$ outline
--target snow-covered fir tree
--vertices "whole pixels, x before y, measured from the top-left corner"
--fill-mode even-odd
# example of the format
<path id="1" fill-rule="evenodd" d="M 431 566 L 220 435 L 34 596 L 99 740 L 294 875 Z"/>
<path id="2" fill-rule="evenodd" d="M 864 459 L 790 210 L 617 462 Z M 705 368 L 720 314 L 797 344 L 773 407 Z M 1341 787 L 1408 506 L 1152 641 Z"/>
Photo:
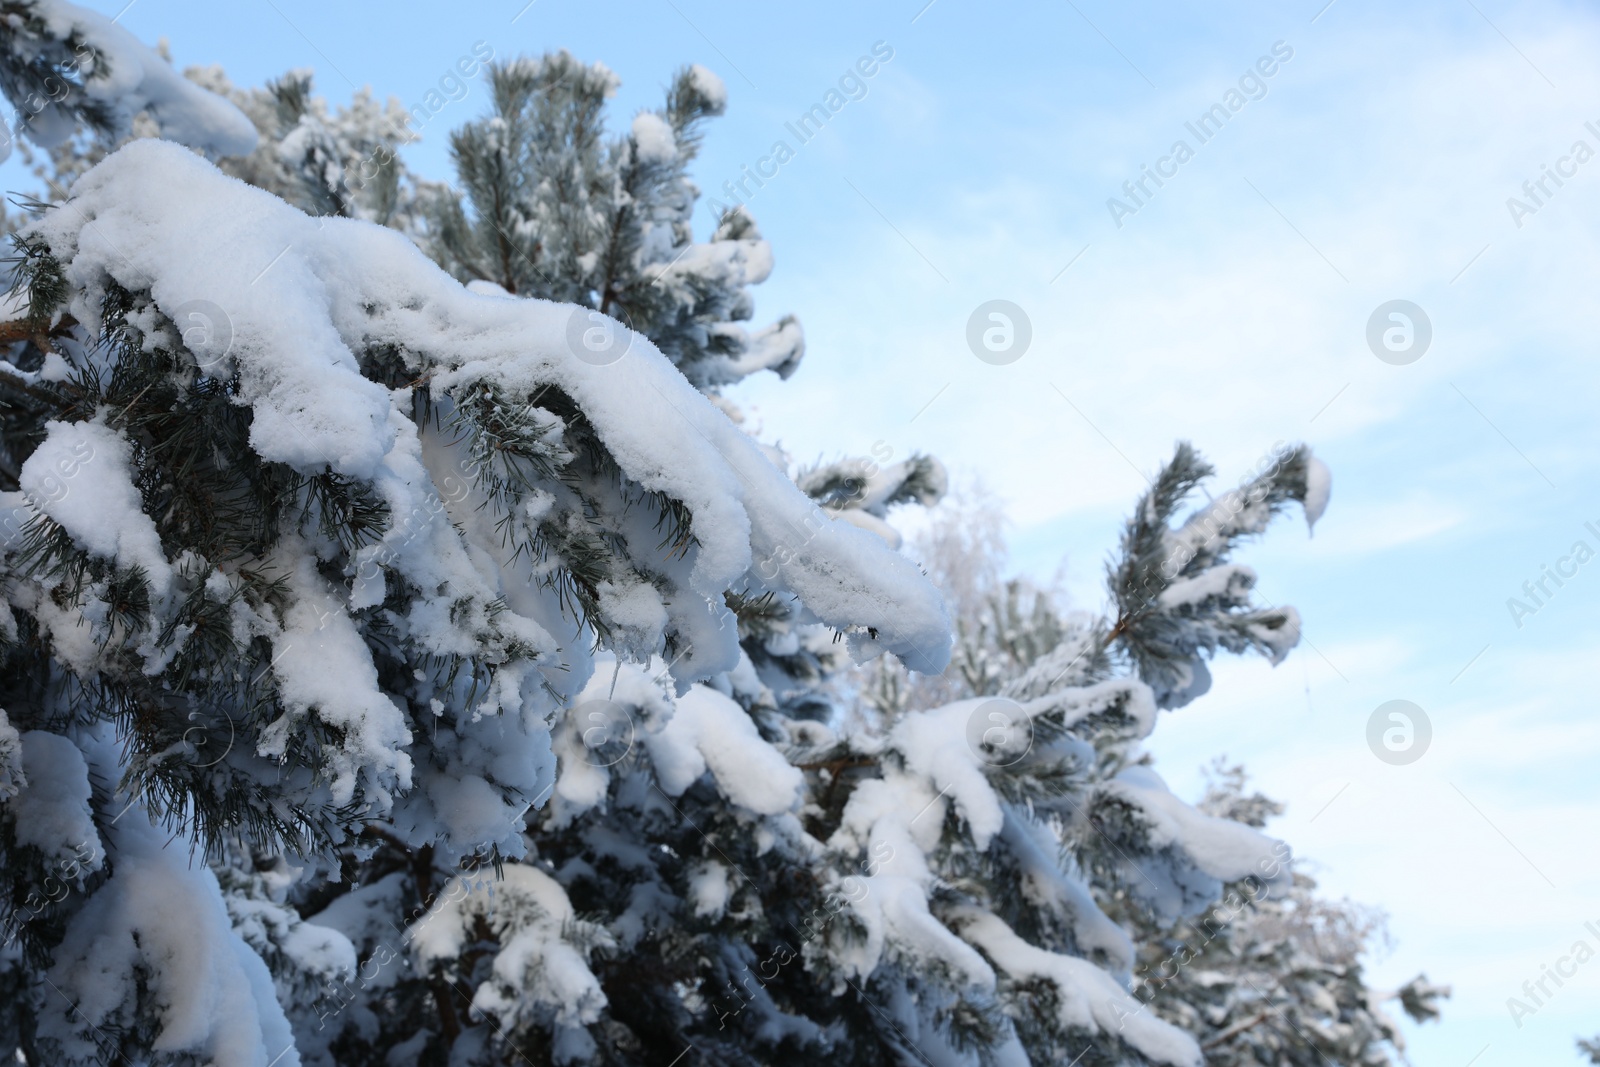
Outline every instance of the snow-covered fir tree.
<path id="1" fill-rule="evenodd" d="M 960 675 L 928 690 L 951 657 L 951 621 L 934 586 L 897 547 L 889 507 L 938 500 L 946 475 L 934 459 L 881 457 L 802 468 L 743 433 L 722 390 L 753 372 L 792 373 L 804 349 L 797 321 L 745 329 L 772 251 L 742 210 L 696 242 L 689 174 L 703 122 L 727 106 L 720 80 L 691 66 L 619 136 L 604 132 L 614 74 L 561 53 L 491 66 L 493 113 L 452 137 L 460 193 L 391 176 L 352 184 L 362 162 L 401 143 L 400 116 L 362 96 L 342 111 L 316 102 L 307 74 L 246 92 L 211 70 L 186 81 L 114 23 L 60 0 L 3 0 L 0 76 L 19 130 L 75 179 L 16 236 L 0 379 L 0 864 L 6 872 L 0 1049 L 31 1063 L 406 1064 L 709 1063 L 1194 1064 L 1234 1017 L 1140 996 L 1151 934 L 1200 921 L 1248 883 L 1281 923 L 1298 899 L 1289 854 L 1231 801 L 1193 807 L 1167 791 L 1140 745 L 1166 709 L 1205 691 L 1211 655 L 1256 650 L 1277 663 L 1299 638 L 1294 610 L 1252 605 L 1253 574 L 1230 554 L 1294 501 L 1315 521 L 1327 500 L 1327 471 L 1300 447 L 1180 522 L 1209 469 L 1184 445 L 1138 503 L 1110 572 L 1111 612 L 1059 616 L 1018 585 L 1003 659 L 985 659 L 981 626 L 962 630 Z M 864 714 L 847 706 L 846 668 L 888 653 L 912 673 Z M 1228 944 L 1282 944 L 1266 921 Z"/>
<path id="2" fill-rule="evenodd" d="M 400 234 L 359 220 L 317 218 L 232 179 L 175 139 L 218 154 L 252 149 L 252 124 L 233 106 L 183 80 L 111 22 L 56 0 L 11 5 L 0 80 L 8 89 L 63 76 L 70 88 L 17 125 L 46 144 L 77 120 L 120 140 L 143 110 L 164 132 L 112 152 L 17 237 L 4 372 L 2 694 L 7 798 L 0 811 L 6 901 L 7 1036 L 28 1062 L 299 1063 L 297 1024 L 365 976 L 374 960 L 336 925 L 307 924 L 285 881 L 351 876 L 384 838 L 472 887 L 419 902 L 438 922 L 407 940 L 419 969 L 448 952 L 448 916 L 506 919 L 512 900 L 528 905 L 507 951 L 548 982 L 508 969 L 507 1011 L 581 1024 L 598 996 L 581 975 L 585 954 L 611 937 L 572 918 L 561 887 L 533 866 L 508 866 L 529 851 L 522 821 L 554 788 L 551 731 L 605 659 L 666 657 L 674 691 L 734 669 L 740 655 L 729 589 L 786 600 L 799 619 L 834 626 L 861 657 L 888 650 L 937 671 L 948 653 L 941 601 L 912 565 L 863 531 L 829 520 L 644 337 L 632 337 L 625 363 L 599 363 L 569 338 L 575 307 L 465 291 Z M 482 1032 L 481 1013 L 435 1039 L 448 1044 Z M 226 865 L 233 909 L 201 856 Z M 401 1023 L 361 1011 L 348 1011 L 372 1033 Z M 783 561 L 761 577 L 753 566 L 787 546 Z M 896 625 L 868 629 L 886 611 Z"/>
<path id="3" fill-rule="evenodd" d="M 535 239 L 510 256 L 514 272 L 485 277 L 462 253 L 477 241 L 497 256 L 499 230 L 452 199 L 434 201 L 436 239 L 424 242 L 475 291 L 505 297 L 516 291 L 575 300 L 573 331 L 602 328 L 601 306 L 635 324 L 732 416 L 739 413 L 716 389 L 762 369 L 791 372 L 803 352 L 799 325 L 791 317 L 753 338 L 729 319 L 748 317 L 752 304 L 745 287 L 766 278 L 771 252 L 747 216 L 725 221 L 706 244 L 693 243 L 687 223 L 696 195 L 684 174 L 701 118 L 720 112 L 726 94 L 716 77 L 699 67 L 679 73 L 664 111 L 637 116 L 627 137 L 586 155 L 573 146 L 600 142 L 599 110 L 615 87 L 615 76 L 560 53 L 491 68 L 496 114 L 456 135 L 452 142 L 469 209 L 501 202 L 525 206 L 514 227 Z M 548 857 L 589 849 L 589 823 L 568 829 L 562 819 L 534 818 L 529 839 L 544 865 L 502 864 L 493 876 L 463 874 L 431 853 L 420 853 L 378 827 L 368 830 L 377 850 L 361 860 L 352 891 L 334 896 L 328 887 L 306 902 L 321 908 L 311 920 L 346 931 L 363 960 L 395 960 L 385 973 L 313 1008 L 317 1033 L 302 1044 L 335 1063 L 445 1049 L 477 1063 L 531 1054 L 567 1059 L 592 1059 L 603 1045 L 630 1047 L 626 1029 L 598 1043 L 584 1031 L 621 977 L 636 971 L 644 952 L 604 962 L 623 937 L 614 926 L 576 919 L 550 874 Z M 598 702 L 586 690 L 555 735 L 556 753 L 604 767 L 636 741 L 664 744 L 689 727 L 694 709 L 717 694 L 702 686 L 677 695 L 676 665 L 691 649 L 663 646 L 652 665 L 647 644 L 611 660 L 597 675 L 608 696 Z M 811 528 L 829 524 L 837 509 L 814 512 L 792 540 L 754 561 L 755 579 L 728 591 L 724 601 L 742 616 L 753 613 L 796 634 L 797 646 L 782 653 L 789 663 L 847 658 L 837 630 L 818 625 L 803 606 L 770 590 L 771 579 L 808 547 Z M 579 988 L 554 988 L 508 961 L 527 958 L 530 945 L 556 944 L 563 931 L 573 938 L 564 950 L 595 968 Z M 610 198 L 603 228 L 595 232 L 593 215 L 569 210 L 539 186 L 573 180 Z M 668 828 L 654 819 L 634 832 L 642 854 L 696 832 L 693 820 Z M 632 710 L 610 699 L 617 685 L 636 692 L 640 664 L 649 664 L 650 690 Z M 596 240 L 610 250 L 601 276 L 586 272 Z M 751 728 L 749 712 L 707 734 Z M 598 815 L 621 840 L 623 814 Z M 546 811 L 566 806 L 566 794 L 558 787 Z M 484 187 L 485 175 L 499 175 L 507 187 Z M 374 1028 L 369 1020 L 381 1017 L 407 1023 Z M 691 737 L 681 758 L 693 763 L 696 741 Z M 614 355 L 603 346 L 592 358 L 606 364 Z M 795 773 L 769 758 L 768 771 Z M 454 895 L 471 897 L 467 907 L 452 906 Z M 671 914 L 651 914 L 655 927 Z M 725 674 L 714 682 L 731 693 Z"/>

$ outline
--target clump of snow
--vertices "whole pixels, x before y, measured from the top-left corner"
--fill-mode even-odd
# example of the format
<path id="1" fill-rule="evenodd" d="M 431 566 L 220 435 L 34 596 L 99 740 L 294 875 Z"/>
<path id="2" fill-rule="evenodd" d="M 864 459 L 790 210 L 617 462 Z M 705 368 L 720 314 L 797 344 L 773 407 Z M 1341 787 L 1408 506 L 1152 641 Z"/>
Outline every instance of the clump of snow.
<path id="1" fill-rule="evenodd" d="M 1057 988 L 1057 1015 L 1063 1028 L 1115 1033 L 1150 1060 L 1175 1067 L 1199 1067 L 1204 1062 L 1199 1046 L 1187 1033 L 1154 1017 L 1108 974 L 1088 961 L 1044 951 L 1019 938 L 1003 920 L 989 912 L 971 908 L 956 909 L 952 921 L 963 936 L 993 961 L 996 967 L 1018 982 L 1043 979 Z"/>
<path id="2" fill-rule="evenodd" d="M 803 330 L 798 320 L 791 316 L 784 316 L 777 321 L 755 331 L 747 331 L 735 324 L 719 324 L 715 329 L 735 336 L 739 342 L 739 356 L 726 356 L 725 374 L 731 382 L 764 370 L 772 370 L 785 380 L 795 371 L 804 355 L 805 343 Z"/>
<path id="3" fill-rule="evenodd" d="M 1246 824 L 1205 814 L 1172 794 L 1158 773 L 1148 766 L 1134 765 L 1121 770 L 1110 788 L 1146 814 L 1146 830 L 1154 848 L 1180 848 L 1200 871 L 1223 883 L 1254 875 L 1269 883 L 1290 878 L 1288 866 L 1279 861 L 1280 844 Z"/>
<path id="4" fill-rule="evenodd" d="M 708 110 L 715 114 L 719 114 L 725 109 L 727 101 L 727 89 L 722 79 L 707 68 L 699 64 L 693 64 L 689 72 L 692 85 L 707 102 Z"/>
<path id="5" fill-rule="evenodd" d="M 504 1026 L 547 1021 L 567 1027 L 596 1022 L 607 1000 L 598 980 L 587 966 L 586 951 L 568 936 L 580 927 L 598 947 L 612 942 L 602 929 L 578 920 L 562 887 L 545 873 L 529 865 L 505 865 L 503 876 L 484 887 L 473 887 L 459 878 L 452 880 L 432 909 L 412 927 L 410 940 L 419 965 L 425 969 L 458 961 L 480 920 L 488 925 L 498 944 L 490 978 L 478 985 L 472 1001 L 473 1010 L 495 1017 Z"/>
<path id="6" fill-rule="evenodd" d="M 671 163 L 677 156 L 677 145 L 671 125 L 656 112 L 644 111 L 635 116 L 631 129 L 637 159 L 642 163 L 653 164 Z"/>
<path id="7" fill-rule="evenodd" d="M 1222 564 L 1204 570 L 1192 577 L 1178 579 L 1161 592 L 1157 600 L 1162 608 L 1169 610 L 1186 606 L 1197 605 L 1212 599 L 1239 600 L 1247 597 L 1257 581 L 1254 569 L 1242 564 Z"/>
<path id="8" fill-rule="evenodd" d="M 423 772 L 427 789 L 441 830 L 453 840 L 465 843 L 497 839 L 500 834 L 500 827 L 526 810 L 526 804 L 511 804 L 482 776 L 475 774 L 452 775 Z"/>
<path id="9" fill-rule="evenodd" d="M 52 420 L 45 423 L 46 438 L 22 466 L 19 480 L 23 491 L 34 505 L 64 528 L 79 547 L 96 556 L 113 560 L 121 567 L 141 567 L 158 597 L 169 592 L 173 575 L 153 520 L 143 512 L 141 497 L 132 480 L 130 446 L 119 432 L 97 423 L 66 423 Z"/>
<path id="10" fill-rule="evenodd" d="M 412 739 L 401 711 L 379 687 L 376 667 L 359 629 L 317 572 L 314 554 L 305 550 L 281 561 L 293 599 L 282 620 L 282 628 L 274 644 L 273 668 L 286 714 L 269 728 L 261 753 L 282 757 L 288 732 L 295 719 L 312 713 L 344 735 L 342 749 L 331 754 L 332 796 L 336 804 L 349 804 L 361 777 L 383 807 L 392 788 L 410 788 L 411 758 L 404 750 Z"/>
<path id="11" fill-rule="evenodd" d="M 969 742 L 968 720 L 990 698 L 979 698 L 956 702 L 933 710 L 905 715 L 891 734 L 891 743 L 904 757 L 907 770 L 926 777 L 942 796 L 950 797 L 969 826 L 975 845 L 986 850 L 994 835 L 1000 831 L 1003 819 L 1000 799 L 984 774 L 982 760 Z M 944 820 L 930 816 L 928 821 L 936 826 Z"/>
<path id="12" fill-rule="evenodd" d="M 690 875 L 688 899 L 696 916 L 719 918 L 725 911 L 731 895 L 729 867 L 716 861 L 709 861 Z"/>
<path id="13" fill-rule="evenodd" d="M 21 733 L 20 790 L 6 802 L 15 824 L 16 843 L 37 848 L 47 858 L 53 874 L 60 875 L 62 865 L 75 864 L 86 874 L 101 868 L 105 851 L 92 818 L 91 791 L 87 764 L 77 746 L 66 737 L 39 729 Z"/>
<path id="14" fill-rule="evenodd" d="M 854 917 L 867 930 L 865 941 L 842 950 L 840 962 L 864 981 L 878 965 L 889 950 L 919 966 L 937 968 L 954 976 L 957 982 L 990 994 L 996 987 L 996 974 L 981 955 L 929 911 L 927 889 L 912 878 L 886 873 L 863 879 L 865 891 L 859 900 L 851 902 Z"/>
<path id="15" fill-rule="evenodd" d="M 406 873 L 397 871 L 335 898 L 327 908 L 306 918 L 304 924 L 319 930 L 329 930 L 345 939 L 359 958 L 369 959 L 381 945 L 387 950 L 391 943 L 405 940 L 403 933 L 394 926 L 394 916 L 408 913 L 415 903 Z M 376 988 L 389 988 L 396 979 L 399 968 L 380 968 L 372 975 L 361 973 L 360 980 Z"/>
<path id="16" fill-rule="evenodd" d="M 1071 728 L 1095 716 L 1114 713 L 1127 719 L 1133 728 L 1134 736 L 1141 738 L 1149 736 L 1156 724 L 1157 709 L 1153 694 L 1148 685 L 1134 678 L 1120 677 L 1086 686 L 1070 686 L 1023 702 L 1023 709 L 1030 719 L 1047 714 L 1059 714 L 1064 726 Z"/>
<path id="17" fill-rule="evenodd" d="M 620 745 L 636 744 L 644 733 L 659 731 L 675 711 L 672 700 L 660 682 L 660 671 L 653 676 L 635 664 L 618 663 L 613 655 L 605 654 L 598 658 L 596 674 L 563 713 L 553 731 L 552 746 L 560 765 L 551 800 L 551 825 L 558 828 L 604 801 L 612 777 L 605 761 L 616 753 L 594 755 L 595 744 L 614 739 Z M 603 737 L 588 732 L 596 729 L 603 731 Z"/>
<path id="18" fill-rule="evenodd" d="M 234 928 L 242 940 L 265 959 L 272 959 L 275 983 L 284 1002 L 294 1003 L 300 990 L 310 984 L 327 991 L 349 983 L 356 977 L 358 958 L 353 942 L 339 930 L 303 920 L 293 905 L 286 902 L 286 892 L 300 872 L 286 866 L 279 871 L 245 873 L 235 866 L 221 867 L 218 880 L 224 880 L 224 901 Z"/>
<path id="19" fill-rule="evenodd" d="M 733 803 L 759 814 L 774 815 L 786 812 L 797 803 L 803 783 L 802 773 L 761 737 L 749 715 L 735 701 L 705 686 L 696 686 L 677 698 L 675 712 L 660 732 L 643 736 L 662 789 L 671 796 L 680 795 L 709 769 L 720 791 Z"/>
<path id="20" fill-rule="evenodd" d="M 1051 914 L 1065 918 L 1071 927 L 1077 946 L 1087 954 L 1100 953 L 1111 971 L 1124 980 L 1131 976 L 1135 953 L 1132 941 L 1125 930 L 1099 909 L 1088 886 L 1081 878 L 1069 875 L 1062 870 L 1059 853 L 1060 844 L 1050 830 L 1035 820 L 1013 817 L 1007 819 L 1003 832 L 1005 843 L 1024 875 L 1020 889 L 1030 902 Z"/>
<path id="21" fill-rule="evenodd" d="M 1283 661 L 1298 643 L 1302 632 L 1300 616 L 1297 609 L 1289 605 L 1285 605 L 1280 608 L 1258 612 L 1246 626 L 1246 630 L 1261 652 L 1275 665 Z"/>
<path id="22" fill-rule="evenodd" d="M 62 1060 L 91 1062 L 103 1058 L 92 1037 L 108 1030 L 154 1025 L 153 1050 L 178 1058 L 187 1053 L 207 1062 L 265 1067 L 298 1067 L 300 1060 L 266 965 L 233 930 L 215 875 L 198 859 L 191 867 L 187 848 L 167 847 L 165 832 L 153 825 L 137 803 L 115 827 L 113 875 L 91 895 L 68 929 L 47 979 L 61 993 L 40 1015 L 40 1040 L 60 1051 Z"/>
<path id="23" fill-rule="evenodd" d="M 1312 528 L 1325 512 L 1331 493 L 1331 471 L 1323 461 L 1313 456 L 1307 458 L 1305 475 L 1306 485 L 1306 493 L 1303 505 L 1308 528 Z"/>

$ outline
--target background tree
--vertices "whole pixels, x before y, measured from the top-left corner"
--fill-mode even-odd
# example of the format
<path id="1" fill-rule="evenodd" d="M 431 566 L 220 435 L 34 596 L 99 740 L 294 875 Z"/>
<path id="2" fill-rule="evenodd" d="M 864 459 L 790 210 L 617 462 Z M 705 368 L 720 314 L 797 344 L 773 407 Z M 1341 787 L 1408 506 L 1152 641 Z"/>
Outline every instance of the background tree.
<path id="1" fill-rule="evenodd" d="M 1196 919 L 1140 934 L 1140 965 L 1136 973 L 1135 994 L 1161 1016 L 1200 1036 L 1207 1063 L 1235 1067 L 1266 1063 L 1309 1067 L 1327 1062 L 1383 1067 L 1405 1057 L 1404 1034 L 1382 1006 L 1392 1000 L 1417 1023 L 1437 1019 L 1450 987 L 1435 985 L 1421 974 L 1394 992 L 1370 988 L 1363 971 L 1362 958 L 1388 941 L 1382 912 L 1347 901 L 1319 898 L 1315 879 L 1297 868 L 1287 894 L 1279 898 L 1250 899 L 1249 886 L 1231 885 L 1223 900 Z M 1260 827 L 1284 808 L 1258 793 L 1246 795 L 1244 769 L 1216 761 L 1207 792 L 1199 807 L 1207 813 Z"/>
<path id="2" fill-rule="evenodd" d="M 1142 1006 L 1195 1036 L 1209 1063 L 1250 1064 L 1348 1063 L 1385 1064 L 1404 1054 L 1403 1036 L 1379 1005 L 1394 999 L 1418 1022 L 1438 1016 L 1437 1000 L 1449 992 L 1419 976 L 1394 993 L 1369 988 L 1362 970 L 1361 957 L 1387 943 L 1381 913 L 1347 901 L 1331 901 L 1316 895 L 1316 882 L 1298 865 L 1278 896 L 1263 893 L 1259 878 L 1228 884 L 1218 900 L 1196 915 L 1170 920 L 1141 907 L 1129 907 L 1097 879 L 1089 885 L 1098 902 L 1129 931 L 1138 950 L 1131 991 Z M 861 668 L 854 694 L 873 712 L 899 714 L 923 704 L 1001 695 L 1074 630 L 1093 625 L 1092 616 L 1067 610 L 1059 591 L 1005 575 L 1004 513 L 979 484 L 940 504 L 913 538 L 913 552 L 948 596 L 957 634 L 951 669 L 939 678 L 920 678 L 884 661 Z M 1207 795 L 1197 807 L 1206 814 L 1261 829 L 1283 807 L 1260 793 L 1246 795 L 1244 771 L 1217 761 Z M 1155 569 L 1158 579 L 1186 556 L 1213 557 L 1212 550 L 1193 551 L 1194 539 L 1179 536 Z M 1114 589 L 1141 588 L 1125 554 L 1109 569 Z M 1142 592 L 1118 598 L 1124 619 L 1138 615 L 1149 598 Z M 1208 580 L 1225 579 L 1222 588 L 1247 576 L 1218 560 Z M 1131 522 L 1124 548 L 1145 536 Z M 1163 592 L 1156 606 L 1179 601 Z M 1201 514 L 1196 529 L 1212 521 Z"/>
<path id="3" fill-rule="evenodd" d="M 408 129 L 411 116 L 394 97 L 380 105 L 367 88 L 357 90 L 350 105 L 330 108 L 314 91 L 311 71 L 292 71 L 260 88 L 243 89 L 234 85 L 220 67 L 191 67 L 182 75 L 188 83 L 234 105 L 255 131 L 254 147 L 214 158 L 221 170 L 281 198 L 311 215 L 359 218 L 414 233 L 419 223 L 417 209 L 420 196 L 437 194 L 433 185 L 411 176 L 399 155 L 400 147 L 418 138 Z M 48 187 L 42 199 L 62 199 L 73 181 L 131 139 L 162 136 L 162 129 L 146 111 L 139 111 L 123 124 L 99 129 L 81 124 L 74 134 L 36 153 L 26 141 L 18 143 L 34 174 Z M 22 224 L 14 217 L 11 228 Z"/>
<path id="4" fill-rule="evenodd" d="M 259 136 L 255 151 L 219 161 L 221 170 L 274 194 L 311 215 L 362 219 L 409 231 L 415 224 L 418 197 L 432 187 L 410 175 L 399 156 L 401 147 L 419 138 L 409 130 L 411 116 L 394 96 L 381 104 L 366 87 L 355 91 L 350 104 L 331 108 L 314 93 L 314 76 L 309 70 L 291 71 L 261 88 L 236 88 L 218 66 L 187 69 L 187 79 L 232 102 L 249 117 Z"/>

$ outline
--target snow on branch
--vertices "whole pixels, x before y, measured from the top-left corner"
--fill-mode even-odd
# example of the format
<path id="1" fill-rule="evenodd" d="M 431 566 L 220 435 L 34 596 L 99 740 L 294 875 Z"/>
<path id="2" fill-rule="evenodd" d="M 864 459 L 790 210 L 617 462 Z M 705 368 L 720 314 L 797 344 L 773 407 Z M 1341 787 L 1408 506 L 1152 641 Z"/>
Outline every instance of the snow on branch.
<path id="1" fill-rule="evenodd" d="M 578 340 L 596 314 L 585 307 L 467 292 L 398 233 L 351 219 L 314 219 L 166 141 L 135 140 L 90 171 L 23 238 L 14 284 L 32 293 L 29 321 L 94 323 L 56 346 L 71 368 L 36 386 L 59 407 L 6 504 L 22 517 L 19 560 L 52 586 L 73 574 L 74 602 L 40 609 L 40 624 L 61 657 L 82 674 L 105 671 L 133 690 L 228 677 L 252 679 L 227 727 L 255 731 L 249 744 L 230 745 L 230 765 L 253 754 L 315 771 L 296 787 L 300 813 L 340 809 L 390 813 L 407 839 L 521 851 L 516 820 L 552 782 L 547 717 L 587 682 L 598 646 L 639 660 L 664 655 L 679 689 L 738 665 L 738 627 L 724 595 L 792 598 L 804 617 L 848 632 L 856 656 L 892 651 L 917 671 L 942 670 L 951 643 L 941 598 L 912 563 L 818 508 L 644 338 L 629 334 L 623 359 L 595 363 Z M 173 738 L 151 746 L 147 771 L 161 773 Z M 221 613 L 223 632 L 190 642 L 201 621 Z M 416 759 L 421 731 L 431 736 L 427 760 Z M 277 718 L 258 720 L 263 697 Z"/>
<path id="2" fill-rule="evenodd" d="M 1171 461 L 1162 468 L 1125 526 L 1119 558 L 1108 568 L 1108 582 L 1119 613 L 1110 636 L 1120 639 L 1162 707 L 1182 706 L 1208 690 L 1211 682 L 1205 659 L 1220 648 L 1233 652 L 1258 651 L 1276 665 L 1299 642 L 1300 620 L 1293 607 L 1254 607 L 1250 601 L 1257 577 L 1251 568 L 1227 562 L 1231 551 L 1243 541 L 1259 534 L 1292 502 L 1301 502 L 1309 525 L 1314 525 L 1326 507 L 1332 482 L 1326 466 L 1306 446 L 1278 447 L 1260 466 L 1260 470 L 1174 527 L 1172 522 L 1182 504 L 1215 472 L 1189 444 L 1180 442 Z"/>
<path id="3" fill-rule="evenodd" d="M 217 156 L 243 155 L 254 149 L 258 134 L 249 119 L 229 102 L 184 78 L 162 57 L 108 17 L 64 0 L 8 0 L 0 5 L 0 89 L 14 106 L 17 130 L 45 148 L 61 143 L 73 134 L 80 123 L 114 141 L 128 134 L 134 117 L 144 111 L 154 119 L 164 137 Z M 6 136 L 0 159 L 10 154 L 11 140 Z"/>

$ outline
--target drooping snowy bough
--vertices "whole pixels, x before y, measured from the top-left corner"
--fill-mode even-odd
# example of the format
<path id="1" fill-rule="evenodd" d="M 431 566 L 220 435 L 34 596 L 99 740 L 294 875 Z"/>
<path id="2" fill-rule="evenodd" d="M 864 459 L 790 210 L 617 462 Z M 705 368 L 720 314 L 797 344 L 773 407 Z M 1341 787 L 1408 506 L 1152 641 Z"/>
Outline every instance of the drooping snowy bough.
<path id="1" fill-rule="evenodd" d="M 36 406 L 37 437 L 3 506 L 5 712 L 20 734 L 22 785 L 9 807 L 53 811 L 60 840 L 26 841 L 7 818 L 6 852 L 31 849 L 28 871 L 63 855 L 88 900 L 47 901 L 21 938 L 92 915 L 98 947 L 57 959 L 53 977 L 92 1010 L 58 1019 L 62 1056 L 81 1055 L 85 1029 L 141 1028 L 156 1046 L 222 1055 L 224 1017 L 192 999 L 220 963 L 173 972 L 188 994 L 138 981 L 181 931 L 138 894 L 167 876 L 99 837 L 89 811 L 180 827 L 204 850 L 234 835 L 307 859 L 330 858 L 367 819 L 382 818 L 400 842 L 442 856 L 523 854 L 522 818 L 554 788 L 550 733 L 558 711 L 590 682 L 596 645 L 640 662 L 661 656 L 678 691 L 739 665 L 738 628 L 726 597 L 783 597 L 806 619 L 847 631 L 856 656 L 891 651 L 919 670 L 942 670 L 950 643 L 940 597 L 911 564 L 869 534 L 825 515 L 645 339 L 582 307 L 468 292 L 399 234 L 349 219 L 312 219 L 172 143 L 132 142 L 82 177 L 65 200 L 24 233 L 14 281 L 27 295 L 20 316 L 48 354 L 41 367 L 0 369 Z M 257 960 L 230 978 L 243 994 L 265 981 Z M 27 774 L 44 759 L 76 768 L 69 776 Z M 283 1019 L 266 997 L 261 1034 Z M 114 733 L 127 754 L 120 769 L 107 754 Z M 12 896 L 31 891 L 18 872 Z"/>
<path id="2" fill-rule="evenodd" d="M 74 135 L 80 123 L 113 141 L 126 135 L 138 114 L 149 115 L 163 136 L 213 155 L 245 154 L 256 146 L 257 134 L 249 119 L 229 102 L 202 89 L 173 70 L 168 62 L 109 17 L 64 0 L 5 0 L 0 3 L 0 90 L 16 109 L 11 123 L 0 118 L 0 161 L 12 153 L 12 127 L 42 147 L 53 147 Z"/>

